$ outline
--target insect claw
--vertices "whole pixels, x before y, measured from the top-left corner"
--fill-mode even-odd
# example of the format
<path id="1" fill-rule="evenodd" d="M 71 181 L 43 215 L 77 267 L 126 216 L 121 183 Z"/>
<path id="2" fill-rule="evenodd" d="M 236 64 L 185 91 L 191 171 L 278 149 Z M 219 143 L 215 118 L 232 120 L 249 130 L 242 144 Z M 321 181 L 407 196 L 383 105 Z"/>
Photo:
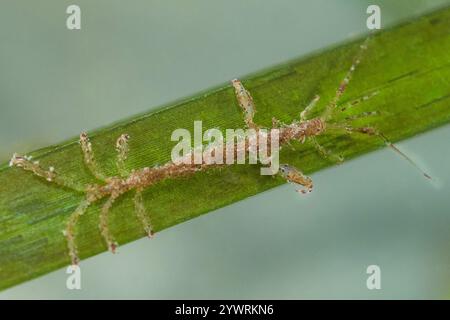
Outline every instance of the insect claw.
<path id="1" fill-rule="evenodd" d="M 78 267 L 79 263 L 80 263 L 80 259 L 78 257 L 74 257 L 72 260 L 72 266 Z"/>
<path id="2" fill-rule="evenodd" d="M 114 255 L 116 252 L 116 250 L 118 246 L 118 243 L 116 242 L 112 243 L 110 243 L 109 246 L 109 251 L 111 251 Z"/>

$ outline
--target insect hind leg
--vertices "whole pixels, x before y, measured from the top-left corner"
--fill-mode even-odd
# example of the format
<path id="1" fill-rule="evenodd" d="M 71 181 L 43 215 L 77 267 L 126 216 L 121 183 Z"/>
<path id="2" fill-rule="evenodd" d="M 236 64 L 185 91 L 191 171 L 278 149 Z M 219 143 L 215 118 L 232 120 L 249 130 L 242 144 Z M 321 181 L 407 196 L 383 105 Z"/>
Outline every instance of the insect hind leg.
<path id="1" fill-rule="evenodd" d="M 115 195 L 111 195 L 108 199 L 104 204 L 101 210 L 99 220 L 100 220 L 99 227 L 101 234 L 103 237 L 108 247 L 108 250 L 115 254 L 116 251 L 116 247 L 117 249 L 118 244 L 111 235 L 108 224 L 110 210 L 114 202 L 117 198 L 119 196 Z"/>
<path id="2" fill-rule="evenodd" d="M 62 177 L 57 173 L 54 167 L 49 167 L 48 170 L 43 168 L 38 161 L 32 161 L 31 157 L 25 156 L 21 156 L 15 153 L 11 159 L 9 165 L 11 167 L 15 166 L 21 168 L 26 171 L 29 171 L 33 173 L 37 176 L 42 178 L 49 182 L 51 182 L 63 187 L 65 187 L 75 191 L 81 192 L 85 192 L 84 188 L 78 185 L 73 182 Z"/>
<path id="3" fill-rule="evenodd" d="M 134 201 L 135 206 L 136 214 L 144 229 L 144 230 L 149 238 L 151 238 L 154 236 L 154 232 L 147 212 L 144 205 L 142 195 L 142 190 L 138 189 L 135 194 Z"/>
<path id="4" fill-rule="evenodd" d="M 85 199 L 80 203 L 76 209 L 69 218 L 66 228 L 63 233 L 67 240 L 67 244 L 72 265 L 78 265 L 79 261 L 78 252 L 77 247 L 75 241 L 75 227 L 79 219 L 84 213 L 87 209 L 91 203 Z"/>

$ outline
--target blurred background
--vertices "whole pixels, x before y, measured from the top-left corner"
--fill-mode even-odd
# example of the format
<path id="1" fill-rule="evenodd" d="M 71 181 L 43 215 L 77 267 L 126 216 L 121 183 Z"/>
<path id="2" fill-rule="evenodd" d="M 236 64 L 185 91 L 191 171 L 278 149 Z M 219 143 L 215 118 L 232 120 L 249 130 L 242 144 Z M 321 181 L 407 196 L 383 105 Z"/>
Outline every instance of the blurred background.
<path id="1" fill-rule="evenodd" d="M 67 276 L 63 269 L 0 293 L 0 299 L 21 298 L 126 298 L 176 299 L 181 298 L 278 299 L 325 298 L 450 298 L 450 172 L 449 127 L 444 127 L 398 144 L 435 177 L 433 184 L 427 181 L 389 150 L 382 150 L 313 175 L 317 188 L 311 195 L 299 198 L 290 185 L 285 185 L 161 232 L 154 240 L 143 239 L 120 247 L 118 255 L 102 254 L 82 262 L 82 290 L 68 290 L 65 285 Z M 369 4 L 378 4 L 382 10 L 382 23 L 385 27 L 445 5 L 450 5 L 450 0 L 396 0 L 374 1 L 350 0 L 228 0 L 154 1 L 134 0 L 125 2 L 117 0 L 40 1 L 2 0 L 0 7 L 0 162 L 7 161 L 13 152 L 26 152 L 73 137 L 83 130 L 91 130 L 151 109 L 235 78 L 355 37 L 366 32 L 366 9 Z M 66 8 L 72 4 L 81 6 L 82 30 L 72 31 L 66 29 Z M 370 264 L 381 267 L 382 290 L 368 290 L 366 269 Z"/>

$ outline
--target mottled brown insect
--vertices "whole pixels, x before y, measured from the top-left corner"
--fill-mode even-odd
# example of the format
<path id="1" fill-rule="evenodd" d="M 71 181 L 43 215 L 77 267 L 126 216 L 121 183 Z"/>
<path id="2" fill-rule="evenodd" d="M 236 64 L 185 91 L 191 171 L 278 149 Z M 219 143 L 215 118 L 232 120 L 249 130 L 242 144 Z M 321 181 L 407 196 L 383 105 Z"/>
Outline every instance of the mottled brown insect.
<path id="1" fill-rule="evenodd" d="M 116 162 L 118 175 L 111 177 L 106 176 L 97 166 L 91 144 L 86 133 L 80 133 L 80 142 L 85 164 L 95 178 L 104 183 L 100 184 L 90 184 L 80 191 L 74 184 L 57 174 L 52 166 L 47 170 L 41 167 L 38 161 L 32 161 L 30 157 L 14 154 L 9 165 L 19 167 L 47 180 L 53 183 L 83 192 L 85 196 L 74 212 L 69 217 L 64 234 L 67 240 L 69 253 L 72 264 L 78 264 L 79 260 L 75 239 L 74 229 L 79 219 L 91 204 L 100 200 L 106 198 L 99 216 L 99 225 L 100 231 L 110 251 L 115 252 L 117 245 L 108 228 L 108 219 L 110 210 L 115 200 L 125 193 L 134 192 L 134 201 L 136 214 L 148 236 L 152 237 L 154 233 L 150 217 L 143 204 L 142 191 L 146 188 L 152 186 L 165 179 L 173 179 L 193 174 L 199 171 L 225 165 L 204 162 L 200 164 L 177 164 L 170 162 L 158 167 L 147 167 L 129 172 L 125 168 L 128 151 L 128 141 L 130 137 L 126 134 L 121 135 L 116 141 L 117 158 Z M 280 147 L 294 140 L 304 142 L 309 139 L 323 156 L 328 157 L 339 162 L 344 159 L 325 150 L 316 140 L 316 136 L 323 134 L 329 128 L 339 129 L 349 133 L 359 133 L 378 136 L 403 156 L 410 160 L 394 146 L 380 133 L 375 129 L 370 127 L 354 128 L 348 123 L 328 123 L 338 104 L 340 98 L 343 94 L 359 61 L 361 53 L 366 49 L 365 43 L 337 90 L 335 98 L 330 102 L 321 116 L 311 119 L 307 119 L 307 115 L 320 99 L 317 95 L 312 101 L 300 114 L 300 119 L 286 125 L 274 119 L 273 127 L 279 130 Z M 237 100 L 243 111 L 246 126 L 258 132 L 262 127 L 254 123 L 253 119 L 256 109 L 251 95 L 239 80 L 235 79 L 231 82 L 235 90 Z M 288 165 L 281 165 L 280 173 L 288 181 L 306 188 L 297 191 L 301 193 L 311 192 L 313 185 L 311 178 L 304 175 L 300 170 Z M 350 103 L 348 106 L 354 106 L 376 94 L 376 93 Z M 360 117 L 377 113 L 362 113 Z"/>

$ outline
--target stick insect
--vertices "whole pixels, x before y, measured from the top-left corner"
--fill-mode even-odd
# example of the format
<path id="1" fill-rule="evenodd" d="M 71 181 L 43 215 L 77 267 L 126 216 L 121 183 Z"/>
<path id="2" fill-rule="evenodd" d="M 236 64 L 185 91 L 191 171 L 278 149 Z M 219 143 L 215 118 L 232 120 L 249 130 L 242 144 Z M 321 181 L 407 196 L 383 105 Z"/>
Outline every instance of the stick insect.
<path id="1" fill-rule="evenodd" d="M 11 166 L 19 167 L 36 175 L 52 183 L 82 192 L 85 196 L 78 206 L 68 219 L 64 232 L 67 242 L 69 256 L 73 265 L 77 265 L 80 261 L 75 239 L 75 228 L 80 218 L 92 204 L 106 198 L 99 215 L 99 226 L 100 232 L 109 250 L 114 253 L 118 244 L 114 239 L 108 227 L 108 221 L 110 210 L 116 200 L 122 195 L 128 192 L 134 192 L 135 213 L 148 237 L 153 237 L 154 233 L 150 217 L 144 205 L 142 194 L 143 190 L 165 179 L 173 179 L 194 174 L 199 171 L 222 166 L 225 164 L 208 163 L 204 161 L 199 165 L 194 162 L 178 164 L 170 161 L 163 165 L 151 168 L 147 167 L 129 172 L 125 166 L 129 149 L 128 143 L 130 138 L 128 134 L 123 134 L 117 139 L 116 146 L 117 156 L 116 163 L 118 175 L 109 177 L 100 170 L 95 159 L 93 148 L 87 134 L 82 132 L 79 140 L 85 164 L 93 176 L 102 183 L 88 185 L 80 189 L 73 183 L 58 174 L 53 167 L 46 169 L 41 166 L 38 161 L 32 161 L 30 157 L 14 154 L 10 162 Z M 330 123 L 330 119 L 337 108 L 339 100 L 344 93 L 359 62 L 361 54 L 367 47 L 363 44 L 359 53 L 349 70 L 337 89 L 336 94 L 320 117 L 308 119 L 307 116 L 319 100 L 319 96 L 314 97 L 310 104 L 300 113 L 300 119 L 286 125 L 274 119 L 271 127 L 279 129 L 279 143 L 281 147 L 292 141 L 304 142 L 310 140 L 322 156 L 331 158 L 341 163 L 343 159 L 330 153 L 316 141 L 316 137 L 322 134 L 331 128 L 340 130 L 350 133 L 358 133 L 376 136 L 380 137 L 386 144 L 415 165 L 410 159 L 391 143 L 387 139 L 384 135 L 374 128 L 370 127 L 353 127 L 348 123 Z M 256 110 L 252 96 L 239 80 L 235 79 L 230 82 L 234 88 L 237 101 L 242 109 L 246 126 L 259 132 L 262 127 L 253 121 Z M 280 168 L 280 174 L 289 182 L 304 187 L 296 191 L 300 193 L 311 192 L 313 187 L 312 179 L 306 176 L 299 170 L 287 164 L 282 164 Z M 371 97 L 368 96 L 350 103 L 353 106 Z M 192 153 L 187 157 L 194 157 Z M 364 113 L 362 117 L 370 114 Z"/>

